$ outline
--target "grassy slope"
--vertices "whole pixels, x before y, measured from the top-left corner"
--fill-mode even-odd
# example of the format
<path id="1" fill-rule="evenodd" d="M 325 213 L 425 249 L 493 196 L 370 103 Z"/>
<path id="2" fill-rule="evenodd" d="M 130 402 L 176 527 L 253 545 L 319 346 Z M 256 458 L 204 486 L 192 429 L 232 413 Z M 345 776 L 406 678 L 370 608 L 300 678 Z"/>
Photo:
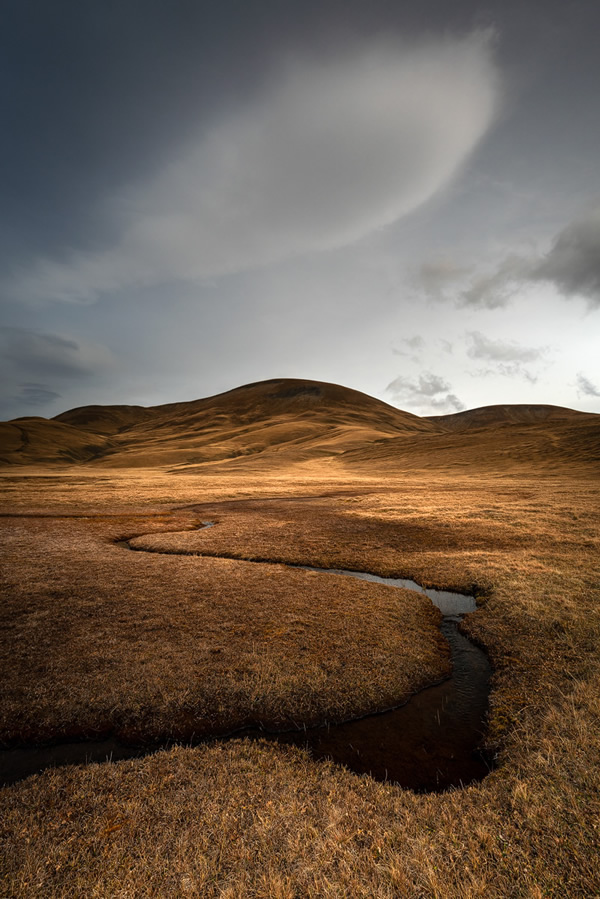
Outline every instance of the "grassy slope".
<path id="1" fill-rule="evenodd" d="M 402 433 L 430 433 L 437 427 L 429 421 L 399 410 L 364 394 L 336 385 L 318 382 L 284 379 L 253 384 L 206 399 L 149 408 L 125 406 L 89 406 L 68 411 L 50 421 L 26 419 L 0 425 L 0 462 L 18 464 L 90 462 L 103 467 L 146 467 L 199 464 L 248 456 L 260 456 L 267 467 L 337 453 Z"/>

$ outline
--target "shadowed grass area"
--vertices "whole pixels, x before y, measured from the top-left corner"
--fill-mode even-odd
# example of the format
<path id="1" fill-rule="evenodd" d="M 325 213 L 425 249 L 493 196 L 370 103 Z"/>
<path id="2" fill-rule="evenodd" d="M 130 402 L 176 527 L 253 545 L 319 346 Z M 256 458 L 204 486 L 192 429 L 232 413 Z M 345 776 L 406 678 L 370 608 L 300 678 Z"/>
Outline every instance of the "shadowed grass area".
<path id="1" fill-rule="evenodd" d="M 5 696 L 5 735 L 48 734 L 82 723 L 150 732 L 170 726 L 179 709 L 215 709 L 212 722 L 252 706 L 274 719 L 335 714 L 377 702 L 389 691 L 413 689 L 429 657 L 429 679 L 447 663 L 435 632 L 435 615 L 426 604 L 399 604 L 398 594 L 383 587 L 240 561 L 255 558 L 352 568 L 411 577 L 427 585 L 478 592 L 479 609 L 463 625 L 489 652 L 494 668 L 489 739 L 499 750 L 500 767 L 480 784 L 437 796 L 418 796 L 310 759 L 298 749 L 244 741 L 161 753 L 143 760 L 50 771 L 1 791 L 3 896 L 200 896 L 205 897 L 592 896 L 600 894 L 597 859 L 600 846 L 600 663 L 599 483 L 564 469 L 541 477 L 523 472 L 451 474 L 343 475 L 325 464 L 273 476 L 135 474 L 97 480 L 83 471 L 44 482 L 14 479 L 7 509 L 33 516 L 2 519 L 7 533 L 5 606 L 12 603 L 10 646 L 5 659 L 15 668 Z M 110 541 L 138 535 L 133 544 L 155 552 L 127 552 Z M 187 707 L 182 697 L 194 685 L 205 685 Z M 229 554 L 233 559 L 200 558 L 177 553 Z M 198 521 L 217 520 L 215 528 L 196 532 Z"/>

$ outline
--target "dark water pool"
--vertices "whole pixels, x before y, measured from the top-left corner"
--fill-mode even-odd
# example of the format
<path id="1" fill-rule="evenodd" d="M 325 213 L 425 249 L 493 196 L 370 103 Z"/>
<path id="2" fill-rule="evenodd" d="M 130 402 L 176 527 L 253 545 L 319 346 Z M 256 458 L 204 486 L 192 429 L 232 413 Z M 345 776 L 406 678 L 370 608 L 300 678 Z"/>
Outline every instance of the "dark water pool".
<path id="1" fill-rule="evenodd" d="M 330 758 L 358 773 L 368 773 L 379 780 L 388 780 L 418 792 L 441 791 L 483 779 L 492 767 L 492 760 L 481 749 L 486 726 L 491 669 L 486 654 L 459 631 L 459 624 L 463 615 L 475 610 L 476 604 L 473 596 L 424 588 L 410 580 L 381 577 L 370 573 L 297 566 L 309 570 L 348 576 L 425 593 L 442 613 L 441 631 L 449 643 L 453 669 L 450 678 L 422 690 L 398 708 L 341 724 L 310 728 L 305 731 L 273 735 L 272 740 L 308 747 L 315 758 Z"/>

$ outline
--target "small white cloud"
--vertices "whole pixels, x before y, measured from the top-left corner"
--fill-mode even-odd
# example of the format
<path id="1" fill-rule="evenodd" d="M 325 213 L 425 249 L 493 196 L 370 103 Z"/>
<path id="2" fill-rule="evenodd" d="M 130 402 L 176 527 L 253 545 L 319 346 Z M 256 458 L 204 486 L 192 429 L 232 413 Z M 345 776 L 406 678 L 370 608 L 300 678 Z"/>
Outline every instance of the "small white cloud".
<path id="1" fill-rule="evenodd" d="M 538 376 L 518 362 L 512 363 L 499 363 L 493 368 L 482 368 L 469 373 L 471 377 L 479 379 L 483 378 L 499 376 L 513 378 L 522 378 L 532 384 L 538 383 Z"/>
<path id="2" fill-rule="evenodd" d="M 484 361 L 493 367 L 479 369 L 471 374 L 475 377 L 499 376 L 513 378 L 522 378 L 532 384 L 537 383 L 538 375 L 525 366 L 525 363 L 537 363 L 544 359 L 548 352 L 548 347 L 535 347 L 525 346 L 515 341 L 498 340 L 490 338 L 477 331 L 467 332 L 467 355 L 472 359 Z"/>
<path id="3" fill-rule="evenodd" d="M 403 338 L 399 341 L 403 348 L 399 349 L 393 346 L 392 351 L 394 355 L 410 358 L 413 361 L 418 362 L 419 358 L 416 352 L 422 350 L 425 346 L 425 340 L 420 335 L 416 335 L 410 338 Z"/>
<path id="4" fill-rule="evenodd" d="M 431 372 L 424 372 L 415 380 L 402 376 L 396 377 L 385 389 L 391 394 L 395 402 L 411 407 L 421 414 L 453 412 L 460 411 L 466 407 L 452 391 L 451 385 L 442 377 Z"/>
<path id="5" fill-rule="evenodd" d="M 600 389 L 581 372 L 577 374 L 577 390 L 578 396 L 582 396 L 600 397 Z"/>
<path id="6" fill-rule="evenodd" d="M 473 331 L 467 333 L 467 340 L 469 344 L 467 351 L 467 355 L 475 359 L 483 359 L 499 363 L 532 362 L 539 360 L 547 351 L 547 347 L 532 347 L 524 346 L 514 341 L 506 341 L 488 338 L 480 332 Z"/>

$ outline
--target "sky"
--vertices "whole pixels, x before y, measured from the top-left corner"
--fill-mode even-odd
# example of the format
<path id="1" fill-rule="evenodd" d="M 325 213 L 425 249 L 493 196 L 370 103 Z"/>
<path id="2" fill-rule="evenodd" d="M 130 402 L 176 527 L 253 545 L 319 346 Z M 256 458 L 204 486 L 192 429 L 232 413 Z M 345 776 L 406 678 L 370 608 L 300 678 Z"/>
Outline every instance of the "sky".
<path id="1" fill-rule="evenodd" d="M 419 415 L 444 414 L 496 403 L 548 403 L 600 414 L 600 18 L 598 0 L 455 0 L 219 0 L 102 0 L 2 0 L 0 21 L 0 417 L 45 416 L 87 404 L 157 404 L 201 398 L 261 379 L 292 377 L 341 383 Z"/>

